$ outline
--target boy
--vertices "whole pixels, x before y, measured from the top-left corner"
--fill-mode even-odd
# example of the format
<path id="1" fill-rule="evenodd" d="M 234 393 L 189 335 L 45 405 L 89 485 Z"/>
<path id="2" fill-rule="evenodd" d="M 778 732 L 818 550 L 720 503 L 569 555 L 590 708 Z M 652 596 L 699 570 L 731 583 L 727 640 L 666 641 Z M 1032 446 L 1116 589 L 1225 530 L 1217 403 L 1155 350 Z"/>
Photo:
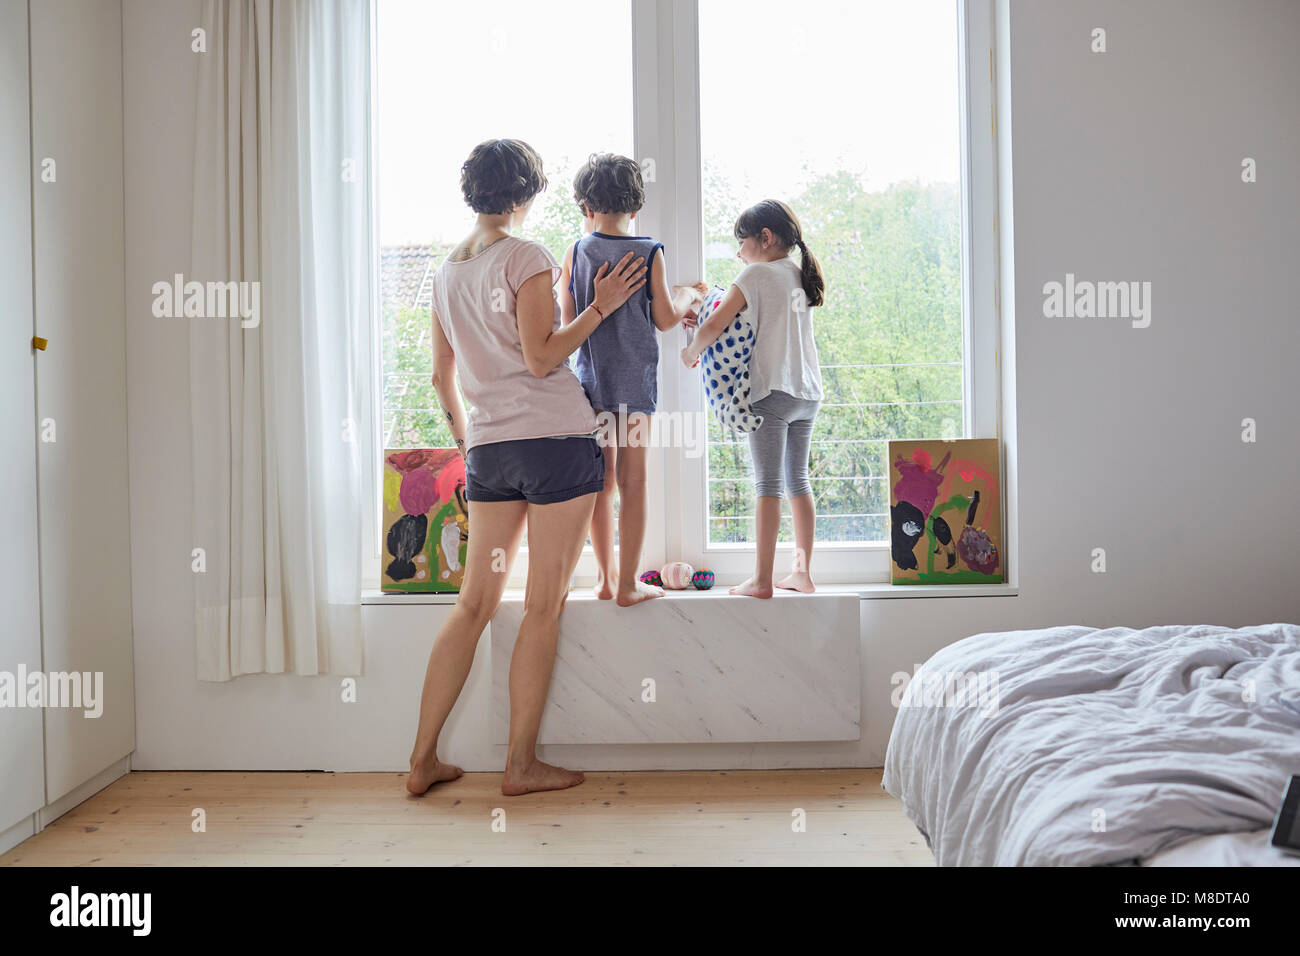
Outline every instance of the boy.
<path id="1" fill-rule="evenodd" d="M 637 575 L 646 524 L 646 448 L 657 400 L 658 335 L 693 315 L 692 306 L 708 288 L 702 283 L 669 291 L 661 242 L 632 233 L 633 220 L 645 202 L 645 188 L 639 164 L 629 158 L 606 153 L 592 155 L 574 177 L 574 194 L 585 220 L 586 235 L 565 252 L 560 280 L 562 321 L 566 325 L 593 303 L 593 279 L 603 263 L 616 263 L 630 250 L 651 266 L 648 283 L 603 321 L 576 353 L 575 371 L 604 429 L 605 487 L 598 495 L 589 533 L 598 565 L 596 596 L 626 607 L 663 594 L 662 589 L 641 583 Z M 614 534 L 613 500 L 615 484 L 620 496 L 618 565 L 613 564 Z"/>

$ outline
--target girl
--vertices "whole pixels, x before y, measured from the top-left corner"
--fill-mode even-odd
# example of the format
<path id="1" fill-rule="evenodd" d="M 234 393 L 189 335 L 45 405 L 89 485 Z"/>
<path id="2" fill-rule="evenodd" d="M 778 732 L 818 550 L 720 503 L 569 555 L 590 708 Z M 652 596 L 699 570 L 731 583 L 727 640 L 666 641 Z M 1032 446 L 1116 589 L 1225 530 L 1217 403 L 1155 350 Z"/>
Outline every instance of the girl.
<path id="1" fill-rule="evenodd" d="M 757 535 L 755 574 L 729 593 L 769 599 L 773 592 L 773 567 L 780 520 L 782 492 L 790 500 L 796 544 L 791 572 L 775 586 L 812 594 L 811 561 L 816 513 L 807 472 L 812 426 L 823 396 L 818 355 L 814 339 L 812 309 L 823 305 L 825 282 L 819 264 L 803 240 L 800 222 L 786 203 L 766 199 L 741 213 L 733 230 L 739 245 L 737 256 L 747 265 L 681 356 L 688 367 L 697 366 L 700 355 L 742 311 L 755 327 L 755 346 L 749 362 L 752 410 L 763 417 L 763 424 L 748 436 L 755 474 Z M 798 249 L 798 265 L 790 256 Z"/>

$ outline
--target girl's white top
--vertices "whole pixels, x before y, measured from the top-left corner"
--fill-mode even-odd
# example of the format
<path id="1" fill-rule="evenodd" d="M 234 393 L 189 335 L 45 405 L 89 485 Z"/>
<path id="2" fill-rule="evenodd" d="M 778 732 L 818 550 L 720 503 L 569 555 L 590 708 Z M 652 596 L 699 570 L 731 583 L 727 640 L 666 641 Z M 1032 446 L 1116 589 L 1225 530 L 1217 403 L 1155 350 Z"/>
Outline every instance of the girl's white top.
<path id="1" fill-rule="evenodd" d="M 759 401 L 774 390 L 780 390 L 797 398 L 822 401 L 823 393 L 818 354 L 813 333 L 813 308 L 808 305 L 802 286 L 800 268 L 791 257 L 769 262 L 757 262 L 747 265 L 735 281 L 748 303 L 742 314 L 755 326 L 756 345 L 750 358 L 751 402 Z"/>

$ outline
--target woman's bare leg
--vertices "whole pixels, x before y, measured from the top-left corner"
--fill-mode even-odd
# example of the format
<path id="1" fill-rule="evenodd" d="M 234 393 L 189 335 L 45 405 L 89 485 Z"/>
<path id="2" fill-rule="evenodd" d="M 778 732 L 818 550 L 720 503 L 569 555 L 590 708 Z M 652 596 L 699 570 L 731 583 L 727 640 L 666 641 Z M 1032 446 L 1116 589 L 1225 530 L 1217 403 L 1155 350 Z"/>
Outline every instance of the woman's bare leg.
<path id="1" fill-rule="evenodd" d="M 619 529 L 619 566 L 616 601 L 621 606 L 629 606 L 663 595 L 663 589 L 639 582 L 638 571 L 644 539 L 647 518 L 646 485 L 646 472 L 647 446 L 650 424 L 647 415 L 629 415 L 625 432 L 629 437 L 629 443 L 619 448 L 616 478 L 620 496 Z"/>
<path id="2" fill-rule="evenodd" d="M 511 796 L 535 791 L 561 789 L 582 783 L 585 775 L 542 763 L 536 756 L 537 735 L 550 684 L 558 638 L 558 620 L 566 600 L 569 582 L 582 549 L 597 495 L 586 495 L 564 502 L 528 506 L 528 533 L 531 546 L 524 610 L 509 669 L 510 716 L 508 750 L 502 792 Z"/>
<path id="3" fill-rule="evenodd" d="M 597 494 L 590 526 L 590 537 L 597 566 L 597 577 L 594 591 L 598 599 L 608 600 L 614 597 L 618 571 L 614 563 L 614 501 L 616 490 L 615 473 L 618 459 L 616 435 L 609 435 L 603 448 L 605 459 L 605 488 Z"/>
<path id="4" fill-rule="evenodd" d="M 522 500 L 505 502 L 470 502 L 472 518 L 463 583 L 457 602 L 438 634 L 429 659 L 422 696 L 419 723 L 406 786 L 411 793 L 422 794 L 435 782 L 454 779 L 462 774 L 460 768 L 439 762 L 436 754 L 439 735 L 469 673 L 479 637 L 498 606 L 523 534 L 528 503 Z"/>

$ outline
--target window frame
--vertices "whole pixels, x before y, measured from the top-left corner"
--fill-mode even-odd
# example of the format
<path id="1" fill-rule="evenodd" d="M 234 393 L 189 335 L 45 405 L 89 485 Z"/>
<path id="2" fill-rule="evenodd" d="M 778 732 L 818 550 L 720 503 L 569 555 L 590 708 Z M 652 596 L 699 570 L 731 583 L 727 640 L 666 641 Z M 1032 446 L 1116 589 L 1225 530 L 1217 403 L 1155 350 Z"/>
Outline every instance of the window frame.
<path id="1" fill-rule="evenodd" d="M 629 0 L 631 20 L 634 155 L 643 163 L 654 160 L 654 179 L 647 182 L 647 201 L 638 219 L 638 232 L 662 238 L 670 278 L 705 275 L 701 149 L 698 0 Z M 996 283 L 999 268 L 997 234 L 997 166 L 994 73 L 994 0 L 953 0 L 957 9 L 958 48 L 963 364 L 963 434 L 969 437 L 1000 437 L 1001 397 L 999 358 L 1000 327 Z M 648 456 L 647 524 L 642 567 L 658 567 L 668 560 L 682 559 L 714 570 L 722 580 L 739 579 L 753 571 L 753 545 L 708 545 L 707 536 L 706 448 L 701 456 L 684 447 L 651 447 Z M 889 581 L 889 543 L 817 543 L 814 561 L 818 581 L 828 584 L 869 584 Z M 661 337 L 660 412 L 703 418 L 708 414 L 696 377 L 674 359 L 684 340 L 678 330 Z M 378 448 L 367 499 L 378 503 L 369 520 L 365 588 L 378 590 L 382 543 L 382 448 Z M 588 586 L 595 578 L 595 559 L 588 545 L 573 576 L 579 586 Z M 382 380 L 376 367 L 373 416 L 376 444 L 382 443 Z M 527 572 L 527 549 L 521 549 L 508 585 L 521 587 Z M 779 543 L 777 569 L 787 564 L 792 544 Z M 380 313 L 376 280 L 373 322 L 378 337 Z M 378 229 L 373 227 L 374 271 L 378 276 Z M 372 97 L 379 95 L 372 56 Z M 377 184 L 372 181 L 372 209 L 377 211 Z"/>

